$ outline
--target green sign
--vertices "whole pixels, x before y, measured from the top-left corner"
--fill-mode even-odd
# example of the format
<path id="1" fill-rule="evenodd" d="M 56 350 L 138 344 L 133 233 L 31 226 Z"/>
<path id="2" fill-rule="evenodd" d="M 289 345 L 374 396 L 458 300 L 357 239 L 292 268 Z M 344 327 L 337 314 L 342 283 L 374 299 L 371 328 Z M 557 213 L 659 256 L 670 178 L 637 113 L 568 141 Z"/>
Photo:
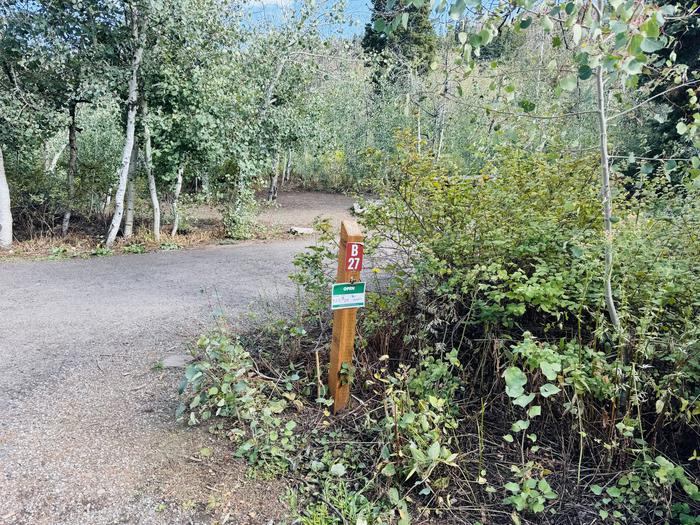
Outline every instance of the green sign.
<path id="1" fill-rule="evenodd" d="M 337 283 L 332 286 L 332 301 L 331 305 L 333 310 L 364 307 L 365 305 L 365 282 L 357 282 L 355 283 Z"/>

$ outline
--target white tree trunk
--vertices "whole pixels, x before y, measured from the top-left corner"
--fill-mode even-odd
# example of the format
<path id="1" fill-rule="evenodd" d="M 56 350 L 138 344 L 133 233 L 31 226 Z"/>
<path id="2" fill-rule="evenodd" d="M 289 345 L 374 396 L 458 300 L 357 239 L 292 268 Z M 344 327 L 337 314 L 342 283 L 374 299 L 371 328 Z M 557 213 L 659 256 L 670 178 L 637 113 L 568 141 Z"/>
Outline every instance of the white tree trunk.
<path id="1" fill-rule="evenodd" d="M 597 108 L 600 136 L 601 170 L 601 196 L 603 208 L 604 230 L 605 234 L 604 265 L 604 296 L 610 322 L 617 331 L 621 325 L 614 300 L 611 283 L 613 268 L 613 240 L 612 211 L 612 195 L 610 175 L 607 128 L 607 120 L 603 73 L 602 65 L 596 68 L 596 84 Z M 601 13 L 603 8 L 603 0 L 599 1 Z"/>
<path id="2" fill-rule="evenodd" d="M 172 206 L 173 210 L 173 223 L 171 232 L 171 236 L 177 235 L 179 225 L 179 221 L 178 200 L 181 192 L 183 180 L 184 166 L 182 162 L 178 168 L 176 184 L 174 192 L 174 197 Z"/>
<path id="3" fill-rule="evenodd" d="M 138 158 L 138 147 L 136 142 L 132 148 L 129 170 L 129 175 L 127 184 L 126 199 L 126 211 L 123 234 L 125 238 L 130 238 L 133 234 L 133 233 L 135 198 L 135 181 Z"/>
<path id="4" fill-rule="evenodd" d="M 0 145 L 0 249 L 9 249 L 12 244 L 12 228 L 13 224 L 11 210 L 10 194 L 6 176 L 2 147 Z"/>
<path id="5" fill-rule="evenodd" d="M 115 196 L 115 211 L 108 232 L 105 245 L 110 248 L 114 243 L 121 224 L 124 211 L 124 200 L 128 179 L 131 154 L 134 144 L 138 94 L 138 72 L 142 59 L 144 47 L 144 32 L 139 30 L 139 18 L 137 9 L 132 6 L 131 27 L 133 39 L 136 49 L 132 60 L 131 75 L 129 82 L 129 93 L 127 103 L 128 111 L 127 116 L 126 137 L 121 159 L 121 164 L 118 175 L 118 184 Z"/>
<path id="6" fill-rule="evenodd" d="M 61 232 L 63 236 L 67 235 L 70 223 L 75 192 L 75 176 L 77 172 L 77 128 L 76 117 L 77 103 L 71 103 L 69 110 L 70 121 L 69 128 L 69 138 L 68 142 L 69 150 L 69 158 L 67 174 L 67 181 L 68 199 L 63 219 Z"/>
<path id="7" fill-rule="evenodd" d="M 292 159 L 292 148 L 290 147 L 289 146 L 288 151 L 283 178 L 283 182 L 289 182 L 289 181 L 291 177 Z"/>
<path id="8" fill-rule="evenodd" d="M 145 169 L 147 174 L 149 190 L 153 212 L 153 234 L 156 242 L 160 242 L 160 208 L 155 178 L 153 171 L 152 158 L 152 148 L 150 130 L 147 120 L 148 112 L 147 100 L 143 96 L 141 103 L 143 124 L 144 140 L 144 159 Z"/>
<path id="9" fill-rule="evenodd" d="M 50 160 L 47 158 L 45 164 L 45 172 L 52 175 L 55 173 L 56 167 L 61 156 L 68 144 L 64 143 L 54 155 L 52 156 Z"/>

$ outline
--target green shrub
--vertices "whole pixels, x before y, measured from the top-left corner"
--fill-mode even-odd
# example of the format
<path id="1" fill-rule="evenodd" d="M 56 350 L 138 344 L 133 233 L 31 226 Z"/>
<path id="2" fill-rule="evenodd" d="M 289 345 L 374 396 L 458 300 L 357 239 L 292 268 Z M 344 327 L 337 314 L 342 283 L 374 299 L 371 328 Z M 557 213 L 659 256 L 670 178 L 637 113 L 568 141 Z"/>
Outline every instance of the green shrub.
<path id="1" fill-rule="evenodd" d="M 374 465 L 400 492 L 415 490 L 432 507 L 449 506 L 456 498 L 475 506 L 492 504 L 494 493 L 521 517 L 573 512 L 582 504 L 599 519 L 608 521 L 690 523 L 700 511 L 696 496 L 697 442 L 700 390 L 700 200 L 697 195 L 657 180 L 615 197 L 613 291 L 623 326 L 617 333 L 608 322 L 603 296 L 603 253 L 605 244 L 598 191 L 598 162 L 593 158 L 505 149 L 469 172 L 417 152 L 410 140 L 386 164 L 386 176 L 375 180 L 376 198 L 362 218 L 369 237 L 365 247 L 383 263 L 384 277 L 375 282 L 366 309 L 359 311 L 359 362 L 373 363 L 386 353 L 385 367 L 355 367 L 355 384 L 368 399 L 379 399 L 384 419 L 370 416 L 362 432 L 376 440 L 380 460 Z M 327 297 L 336 249 L 329 234 L 323 243 L 297 258 L 297 281 L 310 296 L 309 318 L 327 323 Z M 585 478 L 611 469 L 618 473 L 617 480 L 644 479 L 635 491 L 619 489 L 623 497 L 597 499 L 583 490 Z M 650 458 L 666 458 L 674 475 L 662 481 L 655 475 L 660 462 Z M 475 480 L 479 490 L 460 492 L 454 488 Z M 477 448 L 477 458 L 463 452 Z M 435 388 L 428 374 L 437 374 Z M 560 501 L 560 494 L 578 494 Z"/>

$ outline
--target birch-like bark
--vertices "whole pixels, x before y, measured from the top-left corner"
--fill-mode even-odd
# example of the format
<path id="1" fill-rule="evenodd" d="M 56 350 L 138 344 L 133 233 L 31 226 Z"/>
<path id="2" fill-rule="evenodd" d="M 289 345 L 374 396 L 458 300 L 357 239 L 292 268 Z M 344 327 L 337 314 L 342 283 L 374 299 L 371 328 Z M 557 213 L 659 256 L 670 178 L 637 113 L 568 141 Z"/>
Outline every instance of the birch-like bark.
<path id="1" fill-rule="evenodd" d="M 123 234 L 125 238 L 130 238 L 133 234 L 133 233 L 135 198 L 135 181 L 138 158 L 138 146 L 136 142 L 132 148 L 129 170 L 129 175 L 127 184 L 126 199 L 126 212 L 125 216 Z"/>
<path id="2" fill-rule="evenodd" d="M 61 232 L 63 236 L 67 235 L 70 223 L 72 208 L 74 204 L 75 188 L 75 178 L 77 171 L 77 125 L 76 118 L 77 102 L 72 102 L 69 107 L 69 115 L 70 119 L 68 140 L 69 154 L 69 159 L 67 173 L 67 181 L 68 199 L 62 222 Z"/>
<path id="3" fill-rule="evenodd" d="M 285 167 L 284 171 L 283 180 L 284 183 L 289 182 L 289 181 L 291 177 L 292 157 L 292 149 L 290 146 L 288 149 Z"/>
<path id="4" fill-rule="evenodd" d="M 278 153 L 276 160 L 275 165 L 269 177 L 269 182 L 267 198 L 267 202 L 270 203 L 277 199 L 277 188 L 279 175 L 280 163 L 280 157 Z"/>
<path id="5" fill-rule="evenodd" d="M 436 157 L 439 161 L 444 142 L 444 133 L 447 108 L 447 98 L 449 86 L 449 76 L 448 63 L 449 49 L 446 44 L 444 47 L 444 64 L 445 71 L 442 88 L 440 107 L 438 113 L 436 130 L 434 142 L 434 149 L 436 153 Z"/>
<path id="6" fill-rule="evenodd" d="M 9 249 L 12 244 L 12 230 L 13 222 L 12 218 L 10 194 L 6 176 L 2 146 L 0 144 L 0 249 Z"/>
<path id="7" fill-rule="evenodd" d="M 52 175 L 55 173 L 56 167 L 61 156 L 68 144 L 64 143 L 59 149 L 51 158 L 50 161 L 47 157 L 45 165 L 45 172 Z"/>
<path id="8" fill-rule="evenodd" d="M 153 233 L 155 241 L 160 241 L 160 232 L 161 228 L 160 223 L 160 208 L 155 178 L 153 173 L 152 154 L 152 149 L 150 129 L 148 125 L 148 108 L 146 99 L 142 96 L 141 103 L 143 124 L 144 142 L 144 161 L 147 177 L 153 213 Z"/>
<path id="9" fill-rule="evenodd" d="M 272 102 L 275 88 L 280 79 L 288 57 L 283 57 L 278 63 L 274 74 L 267 87 L 264 99 L 259 111 L 259 119 L 262 120 L 265 116 Z"/>
<path id="10" fill-rule="evenodd" d="M 597 109 L 600 137 L 601 171 L 601 195 L 603 210 L 605 240 L 604 257 L 604 296 L 609 318 L 612 325 L 618 332 L 620 325 L 619 317 L 614 300 L 611 284 L 613 268 L 613 240 L 612 209 L 612 196 L 609 159 L 607 128 L 607 113 L 602 66 L 597 66 L 596 71 L 596 83 Z M 603 14 L 604 6 L 604 0 L 598 0 L 599 12 Z"/>
<path id="11" fill-rule="evenodd" d="M 110 248 L 114 243 L 121 224 L 124 211 L 124 200 L 128 179 L 131 154 L 134 144 L 138 94 L 138 74 L 144 50 L 144 31 L 140 31 L 139 24 L 139 14 L 136 7 L 132 5 L 131 10 L 131 28 L 133 40 L 136 46 L 131 67 L 131 76 L 129 80 L 129 92 L 127 102 L 128 111 L 127 116 L 126 136 L 121 159 L 121 164 L 118 175 L 118 184 L 115 196 L 115 211 L 108 232 L 105 245 Z"/>
<path id="12" fill-rule="evenodd" d="M 174 195 L 172 207 L 173 215 L 173 223 L 171 232 L 171 236 L 176 236 L 178 231 L 179 225 L 179 218 L 178 202 L 182 187 L 183 182 L 184 166 L 184 162 L 178 167 L 177 174 L 177 178 L 175 187 L 174 191 Z"/>

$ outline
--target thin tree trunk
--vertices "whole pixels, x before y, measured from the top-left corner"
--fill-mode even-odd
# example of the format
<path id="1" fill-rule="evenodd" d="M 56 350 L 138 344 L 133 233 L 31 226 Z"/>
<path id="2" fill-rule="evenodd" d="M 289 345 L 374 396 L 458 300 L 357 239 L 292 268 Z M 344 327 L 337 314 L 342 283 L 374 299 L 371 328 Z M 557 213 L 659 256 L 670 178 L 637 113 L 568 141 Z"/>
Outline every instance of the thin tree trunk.
<path id="1" fill-rule="evenodd" d="M 69 158 L 67 174 L 67 179 L 68 199 L 63 219 L 61 232 L 63 236 L 67 235 L 70 223 L 72 208 L 74 204 L 75 188 L 75 178 L 77 171 L 77 127 L 76 118 L 77 102 L 72 102 L 69 107 L 69 113 L 70 119 L 68 140 L 69 154 Z"/>
<path id="2" fill-rule="evenodd" d="M 54 174 L 60 157 L 68 144 L 65 142 L 53 156 L 50 160 L 47 157 L 45 164 L 45 172 L 49 174 Z"/>
<path id="3" fill-rule="evenodd" d="M 280 163 L 279 153 L 276 159 L 275 165 L 272 171 L 269 176 L 269 184 L 268 189 L 267 202 L 270 203 L 277 199 L 277 187 L 279 175 Z"/>
<path id="4" fill-rule="evenodd" d="M 601 162 L 601 195 L 603 207 L 604 229 L 605 234 L 604 267 L 604 296 L 609 318 L 612 325 L 617 332 L 620 326 L 620 322 L 613 295 L 611 282 L 613 269 L 613 240 L 612 211 L 612 199 L 607 132 L 607 124 L 606 105 L 602 65 L 596 68 L 596 80 L 597 110 L 599 123 Z M 600 0 L 601 12 L 603 8 L 603 2 Z"/>
<path id="5" fill-rule="evenodd" d="M 292 148 L 290 147 L 289 146 L 286 162 L 284 174 L 283 178 L 283 182 L 289 182 L 289 181 L 291 177 L 292 159 Z"/>
<path id="6" fill-rule="evenodd" d="M 259 117 L 261 121 L 264 117 L 272 102 L 275 88 L 281 76 L 288 57 L 281 58 L 277 64 L 275 72 L 267 87 L 265 97 L 259 111 Z"/>
<path id="7" fill-rule="evenodd" d="M 446 44 L 444 47 L 444 75 L 441 96 L 441 100 L 436 119 L 436 129 L 433 144 L 433 148 L 436 153 L 436 158 L 439 159 L 442 151 L 444 140 L 444 132 L 447 107 L 447 99 L 449 84 L 449 76 L 448 63 L 449 49 Z"/>
<path id="8" fill-rule="evenodd" d="M 160 242 L 160 208 L 155 178 L 153 173 L 151 135 L 147 120 L 148 112 L 148 106 L 145 97 L 142 97 L 141 102 L 143 124 L 145 165 L 148 181 L 149 190 L 153 212 L 153 233 L 155 241 Z"/>
<path id="9" fill-rule="evenodd" d="M 124 224 L 123 234 L 125 238 L 130 238 L 133 234 L 134 213 L 135 201 L 135 181 L 138 158 L 138 146 L 136 142 L 132 148 L 129 170 L 129 175 L 127 184 L 126 199 L 126 212 Z"/>
<path id="10" fill-rule="evenodd" d="M 102 215 L 106 217 L 109 207 L 111 203 L 111 196 L 112 188 L 110 187 L 104 199 L 102 207 Z"/>
<path id="11" fill-rule="evenodd" d="M 178 202 L 182 187 L 183 182 L 184 166 L 184 162 L 178 167 L 177 174 L 177 178 L 174 193 L 174 197 L 172 206 L 173 214 L 173 223 L 171 232 L 171 236 L 176 236 L 178 231 L 179 225 L 179 218 Z"/>
<path id="12" fill-rule="evenodd" d="M 10 194 L 5 172 L 2 146 L 0 146 L 0 249 L 8 249 L 11 247 L 13 238 L 12 234 L 13 218 L 12 220 Z"/>
<path id="13" fill-rule="evenodd" d="M 129 82 L 129 93 L 127 102 L 128 112 L 127 117 L 126 136 L 118 178 L 118 184 L 115 196 L 115 209 L 105 243 L 106 247 L 111 247 L 114 243 L 121 224 L 124 211 L 124 199 L 128 179 L 131 154 L 134 144 L 138 94 L 138 73 L 144 50 L 144 31 L 140 31 L 139 24 L 139 15 L 136 7 L 132 6 L 131 21 L 131 29 L 134 42 L 137 46 L 132 60 L 131 75 Z"/>

